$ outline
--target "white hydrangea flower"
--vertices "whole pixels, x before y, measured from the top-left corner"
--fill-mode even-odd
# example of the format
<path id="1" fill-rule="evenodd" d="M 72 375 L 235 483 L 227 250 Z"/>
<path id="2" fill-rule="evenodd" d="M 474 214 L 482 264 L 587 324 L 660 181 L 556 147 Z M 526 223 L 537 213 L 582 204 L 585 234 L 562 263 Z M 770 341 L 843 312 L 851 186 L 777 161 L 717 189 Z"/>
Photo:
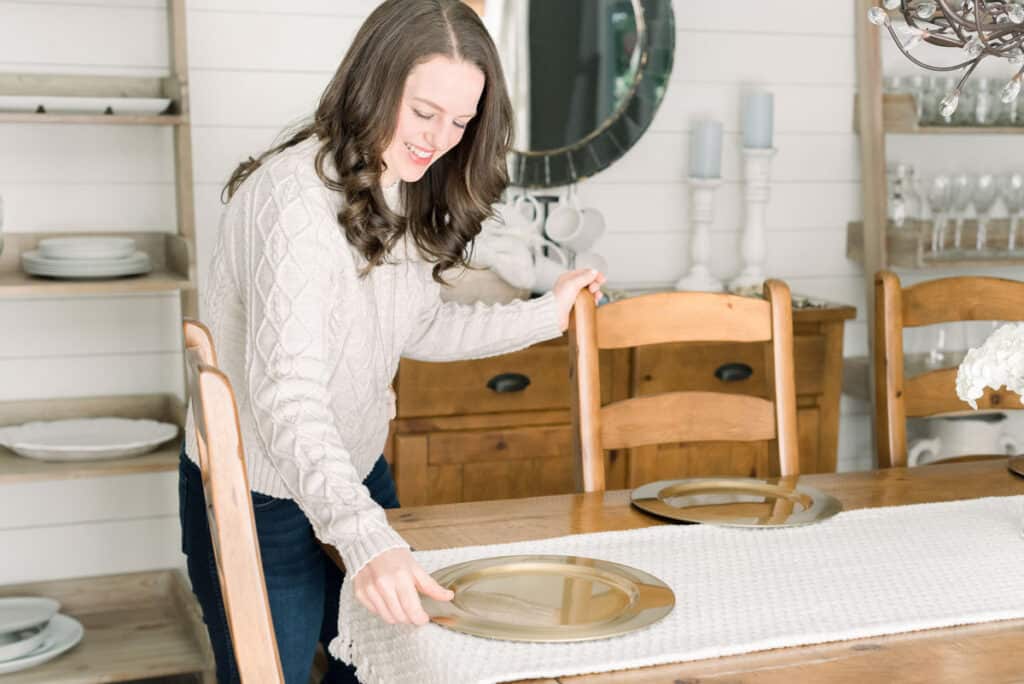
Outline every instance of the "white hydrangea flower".
<path id="1" fill-rule="evenodd" d="M 991 334 L 981 346 L 970 349 L 959 367 L 956 382 L 957 396 L 968 403 L 972 408 L 977 409 L 977 400 L 982 397 L 986 388 L 999 389 L 1003 387 L 1018 394 L 1024 394 L 1024 323 L 1014 323 L 1001 326 Z"/>

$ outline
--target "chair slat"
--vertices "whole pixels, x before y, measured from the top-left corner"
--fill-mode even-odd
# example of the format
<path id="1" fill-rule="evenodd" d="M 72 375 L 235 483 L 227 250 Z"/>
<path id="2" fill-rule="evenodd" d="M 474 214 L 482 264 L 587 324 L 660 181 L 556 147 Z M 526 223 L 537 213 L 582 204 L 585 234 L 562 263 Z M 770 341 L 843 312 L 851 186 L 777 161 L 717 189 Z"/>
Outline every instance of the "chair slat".
<path id="1" fill-rule="evenodd" d="M 604 449 L 628 448 L 639 445 L 679 442 L 725 441 L 753 441 L 774 439 L 777 434 L 774 403 L 759 397 L 708 392 L 671 392 L 657 395 L 632 398 L 608 404 L 601 408 L 601 442 Z"/>
<path id="2" fill-rule="evenodd" d="M 210 363 L 216 356 L 209 330 L 196 321 L 186 320 L 183 325 L 187 355 L 188 381 L 199 452 L 199 458 L 218 575 L 239 674 L 243 682 L 259 684 L 284 684 L 266 589 L 240 431 L 237 406 L 228 377 Z"/>
<path id="3" fill-rule="evenodd" d="M 771 305 L 766 301 L 749 297 L 697 292 L 664 292 L 613 303 L 600 307 L 597 312 L 598 328 L 598 348 L 613 349 L 671 342 L 714 341 L 752 342 L 771 340 Z"/>
<path id="4" fill-rule="evenodd" d="M 1024 321 L 1024 282 L 1000 278 L 963 276 L 927 281 L 903 289 L 902 298 L 903 327 L 912 327 L 947 322 L 977 320 Z"/>
<path id="5" fill-rule="evenodd" d="M 905 380 L 905 404 L 907 417 L 923 417 L 937 414 L 973 412 L 968 405 L 957 397 L 955 387 L 957 368 L 936 370 Z M 1023 409 L 1024 405 L 1018 395 L 1004 388 L 1000 390 L 987 389 L 984 396 L 977 401 L 979 409 Z"/>

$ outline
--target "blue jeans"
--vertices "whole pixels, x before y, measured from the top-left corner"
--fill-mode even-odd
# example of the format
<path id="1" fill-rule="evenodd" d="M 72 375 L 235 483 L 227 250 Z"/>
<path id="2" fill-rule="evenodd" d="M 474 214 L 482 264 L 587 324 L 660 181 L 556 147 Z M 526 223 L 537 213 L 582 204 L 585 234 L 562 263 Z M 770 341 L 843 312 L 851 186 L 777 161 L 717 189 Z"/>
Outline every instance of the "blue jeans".
<path id="1" fill-rule="evenodd" d="M 283 673 L 288 684 L 307 684 L 317 643 L 327 646 L 337 634 L 339 594 L 344 574 L 322 550 L 307 519 L 293 500 L 276 498 L 253 492 L 252 499 L 268 596 Z M 183 445 L 179 471 L 179 504 L 182 532 L 182 549 L 187 557 L 187 566 L 194 593 L 201 607 L 215 656 L 218 681 L 223 684 L 240 682 L 213 554 L 200 471 L 185 455 Z M 373 499 L 384 508 L 397 508 L 399 504 L 392 476 L 385 458 L 380 458 L 364 481 Z M 331 657 L 328 671 L 323 682 L 331 684 L 358 682 L 354 668 Z"/>

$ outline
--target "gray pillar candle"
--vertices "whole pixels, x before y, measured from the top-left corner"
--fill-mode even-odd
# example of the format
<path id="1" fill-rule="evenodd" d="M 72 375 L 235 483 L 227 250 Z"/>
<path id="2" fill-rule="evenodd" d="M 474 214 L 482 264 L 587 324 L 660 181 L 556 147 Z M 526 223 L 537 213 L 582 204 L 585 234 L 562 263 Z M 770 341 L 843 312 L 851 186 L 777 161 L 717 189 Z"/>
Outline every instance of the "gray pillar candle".
<path id="1" fill-rule="evenodd" d="M 773 94 L 762 89 L 745 92 L 742 102 L 743 147 L 748 148 L 771 148 L 773 133 Z"/>
<path id="2" fill-rule="evenodd" d="M 691 126 L 690 151 L 690 161 L 689 176 L 693 178 L 719 178 L 721 174 L 722 124 L 717 121 L 698 121 Z"/>

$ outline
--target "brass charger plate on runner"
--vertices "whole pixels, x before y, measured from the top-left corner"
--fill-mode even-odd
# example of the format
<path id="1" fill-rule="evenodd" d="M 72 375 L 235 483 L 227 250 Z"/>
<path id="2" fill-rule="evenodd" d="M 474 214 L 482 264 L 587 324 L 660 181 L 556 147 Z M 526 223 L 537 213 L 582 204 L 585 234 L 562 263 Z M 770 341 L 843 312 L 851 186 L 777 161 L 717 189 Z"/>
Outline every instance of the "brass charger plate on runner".
<path id="1" fill-rule="evenodd" d="M 459 632 L 502 640 L 540 642 L 570 642 L 604 638 L 625 634 L 652 624 L 671 612 L 675 603 L 674 591 L 661 580 L 636 568 L 593 558 L 557 555 L 518 555 L 478 559 L 453 565 L 434 572 L 432 576 L 442 585 L 455 592 L 452 602 L 439 602 L 423 596 L 423 605 L 433 622 Z"/>
<path id="2" fill-rule="evenodd" d="M 1013 456 L 1008 459 L 1008 469 L 1013 473 L 1022 477 L 1024 477 L 1024 455 L 1019 456 Z"/>
<path id="3" fill-rule="evenodd" d="M 632 491 L 631 502 L 635 507 L 658 516 L 676 521 L 740 527 L 784 527 L 804 525 L 826 519 L 841 511 L 842 505 L 837 499 L 819 490 L 780 478 L 755 479 L 749 478 L 692 478 L 693 479 L 657 481 L 642 486 Z"/>

